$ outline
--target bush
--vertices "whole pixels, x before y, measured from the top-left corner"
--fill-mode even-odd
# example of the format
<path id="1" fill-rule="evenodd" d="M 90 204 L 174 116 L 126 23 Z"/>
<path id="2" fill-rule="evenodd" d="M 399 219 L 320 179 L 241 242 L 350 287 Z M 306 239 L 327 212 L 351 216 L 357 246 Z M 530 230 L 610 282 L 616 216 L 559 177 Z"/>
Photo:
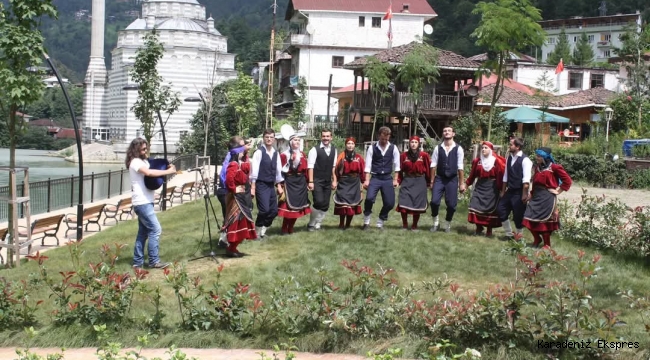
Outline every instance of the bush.
<path id="1" fill-rule="evenodd" d="M 574 181 L 585 181 L 594 186 L 603 187 L 618 187 L 629 188 L 632 176 L 627 170 L 623 161 L 612 162 L 592 155 L 568 154 L 560 152 L 554 155 L 558 163 L 562 165 Z"/>
<path id="2" fill-rule="evenodd" d="M 587 191 L 583 188 L 583 194 L 580 202 L 575 209 L 567 204 L 561 207 L 563 227 L 558 234 L 563 238 L 581 244 L 592 245 L 602 249 L 610 249 L 616 252 L 642 256 L 650 258 L 650 213 L 650 208 L 638 207 L 632 210 L 617 198 L 608 199 L 604 196 L 587 196 Z"/>

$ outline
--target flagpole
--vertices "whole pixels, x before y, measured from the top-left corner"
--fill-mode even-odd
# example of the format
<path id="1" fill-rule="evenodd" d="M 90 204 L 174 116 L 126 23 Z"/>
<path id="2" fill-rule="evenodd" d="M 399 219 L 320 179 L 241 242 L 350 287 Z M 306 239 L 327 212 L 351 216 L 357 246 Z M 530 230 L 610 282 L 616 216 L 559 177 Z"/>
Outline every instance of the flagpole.
<path id="1" fill-rule="evenodd" d="M 391 15 L 389 19 L 389 36 L 388 49 L 392 49 L 392 37 L 393 39 L 392 30 L 392 0 L 390 2 L 390 11 Z"/>

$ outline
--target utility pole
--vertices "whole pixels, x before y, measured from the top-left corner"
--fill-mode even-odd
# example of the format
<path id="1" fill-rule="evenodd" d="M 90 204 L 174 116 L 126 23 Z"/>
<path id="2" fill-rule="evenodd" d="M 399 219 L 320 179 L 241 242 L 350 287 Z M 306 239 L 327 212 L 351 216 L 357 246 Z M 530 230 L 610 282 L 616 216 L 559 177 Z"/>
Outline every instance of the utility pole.
<path id="1" fill-rule="evenodd" d="M 267 128 L 272 127 L 273 100 L 274 88 L 273 84 L 274 74 L 275 50 L 274 46 L 275 38 L 275 24 L 276 20 L 277 0 L 274 0 L 273 7 L 273 17 L 271 30 L 269 58 L 269 62 L 270 62 L 268 67 L 269 71 L 268 80 L 267 95 L 266 112 L 265 127 Z"/>

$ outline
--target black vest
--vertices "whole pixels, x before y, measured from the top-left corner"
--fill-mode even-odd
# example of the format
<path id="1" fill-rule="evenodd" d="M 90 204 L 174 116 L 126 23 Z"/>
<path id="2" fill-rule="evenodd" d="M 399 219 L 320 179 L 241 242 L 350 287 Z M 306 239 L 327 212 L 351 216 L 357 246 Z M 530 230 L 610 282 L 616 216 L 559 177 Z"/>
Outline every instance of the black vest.
<path id="1" fill-rule="evenodd" d="M 513 166 L 511 163 L 512 155 L 510 154 L 507 159 L 506 169 L 507 173 L 507 186 L 508 190 L 517 190 L 522 188 L 523 186 L 522 182 L 523 178 L 523 161 L 525 154 L 517 158 Z"/>
<path id="2" fill-rule="evenodd" d="M 458 171 L 458 165 L 457 167 L 458 159 L 458 151 L 459 145 L 457 144 L 451 149 L 448 155 L 446 153 L 444 148 L 441 143 L 438 148 L 438 161 L 436 167 L 436 174 L 441 177 L 450 179 L 458 176 Z"/>
<path id="3" fill-rule="evenodd" d="M 261 146 L 259 149 L 261 152 L 261 160 L 259 166 L 257 181 L 272 183 L 274 183 L 276 179 L 277 163 L 277 158 L 279 152 L 275 151 L 272 158 L 268 155 L 265 147 Z"/>
<path id="4" fill-rule="evenodd" d="M 383 157 L 377 143 L 374 145 L 373 152 L 371 167 L 371 174 L 391 174 L 393 170 L 393 160 L 394 144 L 390 144 L 386 152 Z"/>
<path id="5" fill-rule="evenodd" d="M 334 158 L 336 154 L 334 147 L 330 145 L 330 155 L 328 156 L 324 149 L 320 145 L 316 147 L 316 151 L 317 155 L 313 170 L 314 174 L 314 179 L 331 182 L 332 176 L 332 170 L 334 163 Z"/>

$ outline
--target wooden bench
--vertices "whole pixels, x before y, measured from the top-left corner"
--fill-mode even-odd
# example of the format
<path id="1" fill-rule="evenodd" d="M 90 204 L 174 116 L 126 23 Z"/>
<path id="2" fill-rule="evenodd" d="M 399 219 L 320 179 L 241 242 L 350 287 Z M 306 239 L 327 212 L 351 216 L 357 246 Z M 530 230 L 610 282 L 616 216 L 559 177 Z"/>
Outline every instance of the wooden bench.
<path id="1" fill-rule="evenodd" d="M 164 197 L 163 196 L 162 198 L 160 193 L 156 193 L 154 199 L 154 205 L 158 205 L 159 207 L 160 208 L 163 201 L 166 201 L 169 205 L 169 207 L 172 207 L 172 197 L 176 188 L 176 186 L 168 186 L 166 190 L 166 193 Z"/>
<path id="2" fill-rule="evenodd" d="M 184 196 L 189 196 L 191 202 L 194 189 L 195 181 L 190 181 L 192 182 L 187 182 L 183 184 L 180 188 L 176 188 L 172 195 L 171 200 L 172 203 L 175 198 L 179 198 L 181 202 L 181 205 L 184 201 Z"/>
<path id="3" fill-rule="evenodd" d="M 54 237 L 56 240 L 56 245 L 59 246 L 59 239 L 57 235 L 64 215 L 62 214 L 39 219 L 33 221 L 31 225 L 31 232 L 32 240 L 36 240 L 35 235 L 41 235 L 41 245 L 44 246 L 44 239 L 47 237 Z M 27 228 L 19 225 L 19 231 L 18 235 L 21 237 L 27 237 L 28 235 Z"/>
<path id="4" fill-rule="evenodd" d="M 114 219 L 116 225 L 120 222 L 130 217 L 132 218 L 133 209 L 131 197 L 120 199 L 116 205 L 107 204 L 104 209 L 105 217 L 103 223 L 105 226 L 108 219 Z M 125 219 L 122 217 L 125 216 Z"/>
<path id="5" fill-rule="evenodd" d="M 95 224 L 99 227 L 98 231 L 101 231 L 101 225 L 98 223 L 105 207 L 105 204 L 100 204 L 98 205 L 92 206 L 84 209 L 82 217 L 83 222 L 85 226 L 85 231 L 88 231 L 88 226 L 91 224 Z M 65 233 L 66 238 L 69 231 L 76 230 L 77 222 L 77 218 L 76 214 L 67 214 L 64 219 L 65 222 L 68 228 Z"/>

